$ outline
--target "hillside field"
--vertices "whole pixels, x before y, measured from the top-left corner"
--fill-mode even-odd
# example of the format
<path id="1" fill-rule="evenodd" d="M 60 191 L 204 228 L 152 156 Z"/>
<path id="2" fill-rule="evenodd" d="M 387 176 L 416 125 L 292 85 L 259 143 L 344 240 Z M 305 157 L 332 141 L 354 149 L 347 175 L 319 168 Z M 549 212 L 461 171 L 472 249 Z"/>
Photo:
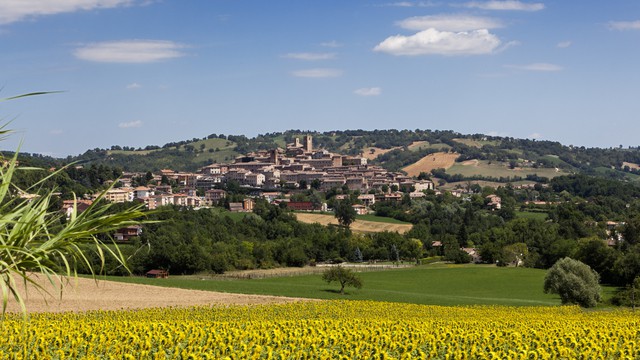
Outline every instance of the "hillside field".
<path id="1" fill-rule="evenodd" d="M 384 149 L 376 147 L 368 147 L 370 148 L 365 148 L 362 153 L 363 157 L 369 160 L 373 160 L 377 158 L 377 157 L 393 150 L 400 149 L 400 147 L 396 147 L 387 149 Z"/>
<path id="2" fill-rule="evenodd" d="M 456 153 L 438 152 L 426 156 L 414 163 L 401 169 L 406 172 L 410 176 L 418 176 L 421 172 L 430 173 L 430 171 L 434 169 L 441 168 L 447 169 L 455 164 L 455 159 L 460 155 Z"/>
<path id="3" fill-rule="evenodd" d="M 363 218 L 359 218 L 351 224 L 350 229 L 355 232 L 366 233 L 388 231 L 403 234 L 412 228 L 412 224 L 399 222 L 392 219 L 384 218 L 379 218 L 374 221 L 374 218 L 370 216 L 366 216 Z M 328 225 L 337 225 L 339 224 L 334 215 L 309 213 L 296 213 L 295 215 L 298 221 L 306 223 L 318 223 L 325 226 Z"/>
<path id="4" fill-rule="evenodd" d="M 476 140 L 471 138 L 455 138 L 453 140 L 459 143 L 472 147 L 481 148 L 485 145 L 489 145 L 496 146 L 499 144 L 499 141 L 480 140 Z"/>
<path id="5" fill-rule="evenodd" d="M 446 172 L 450 174 L 459 174 L 468 177 L 472 176 L 501 177 L 510 177 L 519 176 L 523 178 L 529 175 L 534 175 L 550 178 L 565 175 L 569 174 L 561 169 L 551 168 L 518 168 L 510 169 L 506 163 L 498 162 L 491 162 L 483 160 L 470 160 L 460 163 L 456 163 L 446 169 Z"/>
<path id="6" fill-rule="evenodd" d="M 468 180 L 470 181 L 449 182 L 444 185 L 438 187 L 438 189 L 443 190 L 448 190 L 448 191 L 459 188 L 466 188 L 470 185 L 477 184 L 482 187 L 486 187 L 497 188 L 506 185 L 502 182 L 496 182 L 481 180 Z M 534 184 L 536 183 L 533 181 L 522 180 L 524 181 L 518 181 L 510 182 L 513 186 Z"/>

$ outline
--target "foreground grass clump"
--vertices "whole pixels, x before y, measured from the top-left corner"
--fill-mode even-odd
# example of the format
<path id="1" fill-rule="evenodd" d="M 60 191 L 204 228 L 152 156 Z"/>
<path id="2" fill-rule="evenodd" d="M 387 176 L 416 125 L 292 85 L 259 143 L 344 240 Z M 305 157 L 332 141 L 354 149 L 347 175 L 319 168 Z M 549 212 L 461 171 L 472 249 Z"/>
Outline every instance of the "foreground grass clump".
<path id="1" fill-rule="evenodd" d="M 484 359 L 501 358 L 520 359 L 568 358 L 634 358 L 640 355 L 638 326 L 640 314 L 624 310 L 585 312 L 577 307 L 446 307 L 359 301 L 327 301 L 257 306 L 205 307 L 55 314 L 34 314 L 26 325 L 19 316 L 7 318 L 0 327 L 0 353 L 15 359 L 51 358 L 175 359 L 270 359 L 340 358 L 356 359 L 463 358 Z"/>

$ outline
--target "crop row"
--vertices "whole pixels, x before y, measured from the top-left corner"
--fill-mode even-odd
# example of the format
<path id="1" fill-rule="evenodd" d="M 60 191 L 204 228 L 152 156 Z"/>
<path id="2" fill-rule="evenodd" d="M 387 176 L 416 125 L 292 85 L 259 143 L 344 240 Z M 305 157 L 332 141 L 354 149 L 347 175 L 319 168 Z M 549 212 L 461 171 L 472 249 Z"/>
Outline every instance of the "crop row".
<path id="1" fill-rule="evenodd" d="M 507 307 L 445 307 L 358 301 L 326 301 L 273 305 L 250 306 L 172 308 L 123 311 L 97 311 L 84 313 L 34 314 L 25 323 L 20 316 L 9 315 L 2 322 L 0 329 L 0 352 L 4 358 L 25 359 L 317 359 L 408 359 L 419 358 L 466 359 L 637 358 L 640 354 L 637 345 L 640 340 L 640 314 L 625 310 L 585 312 L 576 307 L 517 308 Z"/>

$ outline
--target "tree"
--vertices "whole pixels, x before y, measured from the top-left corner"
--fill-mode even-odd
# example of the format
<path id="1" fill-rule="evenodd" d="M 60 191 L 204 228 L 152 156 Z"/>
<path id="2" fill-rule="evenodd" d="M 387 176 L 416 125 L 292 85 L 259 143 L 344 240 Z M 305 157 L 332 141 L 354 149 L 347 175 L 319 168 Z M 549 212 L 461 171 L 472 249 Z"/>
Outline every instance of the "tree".
<path id="1" fill-rule="evenodd" d="M 334 206 L 335 217 L 341 225 L 347 228 L 355 221 L 357 213 L 353 207 L 351 202 L 348 197 L 343 200 L 336 202 Z"/>
<path id="2" fill-rule="evenodd" d="M 347 286 L 354 287 L 358 289 L 362 288 L 363 283 L 360 277 L 351 270 L 345 268 L 341 266 L 332 266 L 324 271 L 322 275 L 322 279 L 328 283 L 337 282 L 341 284 L 340 294 L 344 295 L 344 288 Z"/>
<path id="3" fill-rule="evenodd" d="M 601 299 L 598 273 L 593 270 L 587 265 L 579 261 L 566 257 L 557 261 L 548 271 L 544 281 L 544 293 L 554 293 L 559 295 L 563 304 L 577 304 L 583 307 L 594 307 Z"/>
<path id="4" fill-rule="evenodd" d="M 77 269 L 82 266 L 86 267 L 94 276 L 96 271 L 102 272 L 107 257 L 113 257 L 118 263 L 126 268 L 126 260 L 115 244 L 107 245 L 109 234 L 120 228 L 140 223 L 136 220 L 143 216 L 140 207 L 129 208 L 117 212 L 111 211 L 112 204 L 105 204 L 101 196 L 85 211 L 79 213 L 75 204 L 69 218 L 53 206 L 55 189 L 44 186 L 45 182 L 52 177 L 57 176 L 63 169 L 53 173 L 28 188 L 20 189 L 15 185 L 13 177 L 18 171 L 29 171 L 18 166 L 18 151 L 10 159 L 3 159 L 0 169 L 0 283 L 3 298 L 2 313 L 6 312 L 9 296 L 13 296 L 26 317 L 26 308 L 23 297 L 17 287 L 17 281 L 21 281 L 25 286 L 30 284 L 40 291 L 50 293 L 33 278 L 39 274 L 47 278 L 51 285 L 61 291 L 62 276 L 70 277 L 77 274 Z M 16 195 L 22 191 L 29 193 L 38 193 L 38 197 L 31 201 L 25 201 Z M 92 250 L 99 259 L 100 269 L 96 269 L 89 260 L 90 254 Z M 0 139 L 9 132 L 0 125 Z M 34 93 L 10 98 L 6 100 L 39 94 Z"/>

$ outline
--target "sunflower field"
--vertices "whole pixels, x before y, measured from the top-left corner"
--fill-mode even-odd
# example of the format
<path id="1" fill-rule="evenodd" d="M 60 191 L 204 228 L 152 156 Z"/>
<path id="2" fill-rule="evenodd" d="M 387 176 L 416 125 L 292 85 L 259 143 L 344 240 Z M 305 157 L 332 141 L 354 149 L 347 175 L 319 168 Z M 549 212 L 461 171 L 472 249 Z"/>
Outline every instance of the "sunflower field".
<path id="1" fill-rule="evenodd" d="M 271 305 L 168 308 L 55 314 L 51 313 L 31 314 L 26 322 L 20 315 L 7 314 L 0 324 L 0 358 L 5 359 L 542 359 L 555 358 L 576 359 L 623 359 L 640 357 L 640 314 L 627 310 L 585 311 L 577 307 L 502 307 L 498 306 L 448 307 L 360 301 L 320 301 Z"/>

